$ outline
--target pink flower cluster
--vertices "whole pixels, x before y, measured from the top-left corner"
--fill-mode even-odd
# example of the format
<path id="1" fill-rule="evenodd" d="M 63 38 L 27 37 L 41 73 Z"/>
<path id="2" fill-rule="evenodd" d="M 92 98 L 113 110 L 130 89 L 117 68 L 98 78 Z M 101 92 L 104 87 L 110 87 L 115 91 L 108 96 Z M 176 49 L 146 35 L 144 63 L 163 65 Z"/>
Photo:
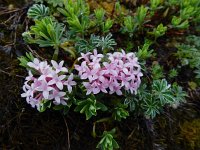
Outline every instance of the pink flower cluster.
<path id="1" fill-rule="evenodd" d="M 124 89 L 129 92 L 133 94 L 134 93 L 136 94 L 138 88 L 141 82 L 140 78 L 143 74 L 141 72 L 141 68 L 138 62 L 138 58 L 136 57 L 134 53 L 128 53 L 126 54 L 122 49 L 122 52 L 114 52 L 113 54 L 109 53 L 104 57 L 104 55 L 100 54 L 97 53 L 97 50 L 94 50 L 93 54 L 89 52 L 85 54 L 82 53 L 80 58 L 77 59 L 79 60 L 83 60 L 81 64 L 82 65 L 75 65 L 75 68 L 79 73 L 80 78 L 88 80 L 88 82 L 83 82 L 83 85 L 86 87 L 87 91 L 87 95 L 91 93 L 96 94 L 97 94 L 101 91 L 102 92 L 111 94 L 115 93 L 118 95 L 122 95 L 122 89 Z"/>
<path id="2" fill-rule="evenodd" d="M 76 85 L 76 83 L 73 79 L 73 74 L 70 74 L 66 81 L 67 76 L 63 74 L 69 73 L 68 72 L 68 68 L 64 67 L 63 66 L 64 61 L 62 61 L 58 64 L 56 61 L 52 60 L 51 61 L 52 66 L 48 65 L 46 61 L 40 61 L 36 58 L 34 58 L 33 62 L 28 62 L 27 65 L 35 70 L 37 75 L 33 75 L 33 74 L 29 69 L 29 74 L 26 78 L 23 88 L 24 93 L 20 95 L 27 98 L 26 99 L 27 103 L 31 104 L 32 107 L 37 107 L 38 110 L 40 106 L 40 102 L 43 100 L 52 100 L 55 105 L 57 105 L 61 104 L 66 105 L 66 100 L 68 99 L 65 91 L 64 89 L 66 85 L 66 87 L 68 92 L 71 93 L 72 91 L 72 86 Z"/>

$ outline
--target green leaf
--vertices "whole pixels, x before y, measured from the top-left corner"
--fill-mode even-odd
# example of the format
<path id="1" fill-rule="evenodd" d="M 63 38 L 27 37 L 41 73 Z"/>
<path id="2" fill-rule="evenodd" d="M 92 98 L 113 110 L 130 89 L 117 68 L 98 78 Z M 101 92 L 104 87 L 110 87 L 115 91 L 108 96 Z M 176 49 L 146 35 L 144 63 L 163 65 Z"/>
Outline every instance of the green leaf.
<path id="1" fill-rule="evenodd" d="M 46 109 L 51 107 L 51 101 L 47 100 L 42 100 L 39 105 L 39 110 L 37 111 L 42 112 L 44 112 Z"/>
<path id="2" fill-rule="evenodd" d="M 180 17 L 184 20 L 188 19 L 193 16 L 196 12 L 195 8 L 192 6 L 190 5 L 186 7 L 185 8 L 180 10 Z"/>
<path id="3" fill-rule="evenodd" d="M 134 36 L 133 35 L 134 30 L 135 32 L 136 27 L 134 23 L 134 21 L 132 17 L 130 16 L 126 16 L 128 17 L 124 17 L 124 23 L 123 32 L 128 32 L 130 37 Z"/>
<path id="4" fill-rule="evenodd" d="M 171 22 L 173 27 L 176 28 L 181 29 L 185 29 L 189 27 L 189 21 L 187 20 L 181 21 L 183 20 L 179 17 L 173 16 L 172 21 Z"/>
<path id="5" fill-rule="evenodd" d="M 103 8 L 99 8 L 94 10 L 95 16 L 97 20 L 97 24 L 101 24 L 102 23 L 104 19 L 105 11 Z"/>
<path id="6" fill-rule="evenodd" d="M 17 57 L 19 58 L 17 59 L 21 62 L 20 63 L 19 65 L 25 67 L 25 68 L 29 68 L 30 67 L 26 64 L 29 62 L 30 62 L 34 60 L 34 55 L 33 57 L 32 53 L 28 52 L 30 53 L 26 53 L 26 56 Z"/>
<path id="7" fill-rule="evenodd" d="M 64 0 L 46 0 L 46 2 L 52 5 L 54 6 L 52 7 L 57 7 L 58 6 L 62 7 L 64 4 Z"/>
<path id="8" fill-rule="evenodd" d="M 193 72 L 197 75 L 194 77 L 199 79 L 200 77 L 200 67 L 198 68 Z"/>
<path id="9" fill-rule="evenodd" d="M 169 72 L 169 77 L 172 78 L 176 77 L 178 74 L 177 70 L 173 68 L 173 70 L 172 68 Z"/>
<path id="10" fill-rule="evenodd" d="M 173 95 L 172 90 L 171 92 L 170 86 L 165 79 L 161 79 L 163 80 L 157 80 L 153 81 L 152 87 L 152 91 L 155 98 L 160 100 L 160 102 L 162 106 L 169 103 L 173 102 L 175 98 Z"/>
<path id="11" fill-rule="evenodd" d="M 109 49 L 113 50 L 114 49 L 113 46 L 117 44 L 116 43 L 115 40 L 111 38 L 112 36 L 112 35 L 110 32 L 109 34 L 104 37 L 103 35 L 103 37 L 95 36 L 91 37 L 93 38 L 92 41 L 93 44 L 97 46 L 96 47 L 102 48 L 101 49 L 102 51 L 106 49 L 106 50 Z"/>
<path id="12" fill-rule="evenodd" d="M 96 116 L 97 114 L 96 110 L 97 111 L 99 109 L 96 104 L 96 100 L 95 97 L 90 97 L 85 100 L 79 101 L 77 104 L 77 105 L 74 110 L 76 112 L 84 113 L 86 116 L 86 120 L 89 120 L 92 116 Z"/>
<path id="13" fill-rule="evenodd" d="M 156 10 L 159 5 L 161 2 L 161 0 L 150 0 L 150 5 L 151 3 L 150 7 L 152 10 Z"/>
<path id="14" fill-rule="evenodd" d="M 132 97 L 127 97 L 124 102 L 124 105 L 128 105 L 130 110 L 130 111 L 134 111 L 135 109 L 136 103 L 135 105 L 136 102 L 134 98 Z"/>
<path id="15" fill-rule="evenodd" d="M 172 91 L 173 93 L 175 98 L 174 102 L 176 103 L 179 102 L 177 103 L 185 102 L 186 101 L 186 97 L 188 97 L 188 95 L 185 91 L 184 92 L 182 87 L 175 84 L 174 83 L 172 87 Z"/>
<path id="16" fill-rule="evenodd" d="M 151 67 L 152 71 L 152 78 L 155 80 L 160 79 L 164 77 L 163 70 L 162 66 L 160 66 L 157 62 L 152 64 L 152 69 Z"/>
<path id="17" fill-rule="evenodd" d="M 151 118 L 151 119 L 155 118 L 156 115 L 160 113 L 161 108 L 158 100 L 154 99 L 152 96 L 152 94 L 146 94 L 145 99 L 143 101 L 141 105 L 144 111 L 144 113 L 147 118 Z"/>
<path id="18" fill-rule="evenodd" d="M 116 141 L 113 136 L 114 136 L 116 130 L 114 129 L 116 128 L 112 129 L 111 131 L 104 131 L 101 139 L 96 148 L 98 148 L 102 150 L 109 150 L 118 149 L 119 147 L 118 143 Z"/>
<path id="19" fill-rule="evenodd" d="M 138 7 L 136 13 L 135 19 L 137 24 L 140 26 L 142 25 L 147 14 L 148 8 L 142 5 L 143 6 Z"/>
<path id="20" fill-rule="evenodd" d="M 27 13 L 28 17 L 35 20 L 36 19 L 42 19 L 42 18 L 50 15 L 49 8 L 42 4 L 35 4 L 31 7 L 30 7 Z"/>
<path id="21" fill-rule="evenodd" d="M 145 40 L 145 42 L 142 48 L 138 48 L 138 50 L 137 54 L 136 54 L 139 59 L 146 60 L 148 58 L 152 57 L 153 55 L 153 50 L 149 50 L 149 48 L 152 43 L 150 40 Z"/>
<path id="22" fill-rule="evenodd" d="M 84 2 L 86 1 L 80 0 L 75 1 L 71 0 L 68 0 L 64 2 L 64 9 L 62 8 L 58 8 L 58 12 L 59 10 L 63 15 L 67 17 L 67 22 L 69 25 L 69 29 L 70 27 L 71 32 L 75 33 L 79 33 L 83 35 L 86 34 L 87 29 L 90 27 L 90 22 L 89 13 L 90 13 L 89 9 L 89 5 Z"/>
<path id="23" fill-rule="evenodd" d="M 104 25 L 103 23 L 102 31 L 103 29 L 103 33 L 105 33 L 109 32 L 109 31 L 113 24 L 113 20 L 109 19 L 107 19 L 105 23 Z"/>
<path id="24" fill-rule="evenodd" d="M 60 110 L 64 108 L 64 105 L 56 105 L 52 108 L 55 110 Z"/>
<path id="25" fill-rule="evenodd" d="M 97 109 L 100 109 L 102 111 L 107 111 L 108 109 L 103 103 L 99 102 L 96 103 Z"/>
<path id="26" fill-rule="evenodd" d="M 37 20 L 35 21 L 35 25 L 31 27 L 30 34 L 30 36 L 25 36 L 31 40 L 25 40 L 28 41 L 32 41 L 34 43 L 39 44 L 40 47 L 47 47 L 49 46 L 58 47 L 62 41 L 63 29 L 64 29 L 63 25 L 60 24 L 56 22 L 50 17 L 46 17 L 40 20 Z"/>
<path id="27" fill-rule="evenodd" d="M 192 68 L 198 68 L 200 65 L 200 58 L 199 60 L 200 54 L 200 36 L 191 35 L 186 37 L 186 42 L 185 40 L 184 44 L 177 44 L 176 46 L 178 49 L 177 53 L 175 55 L 180 59 L 183 66 L 185 65 L 189 65 Z"/>
<path id="28" fill-rule="evenodd" d="M 155 36 L 156 40 L 157 38 L 163 36 L 167 30 L 167 28 L 165 25 L 164 27 L 162 23 L 160 24 L 155 28 L 154 28 L 153 32 L 150 32 Z"/>
<path id="29" fill-rule="evenodd" d="M 113 110 L 112 116 L 115 120 L 120 121 L 121 121 L 122 117 L 124 119 L 127 119 L 125 118 L 129 116 L 129 112 L 125 109 L 127 106 L 128 105 L 122 105 L 122 104 L 114 108 L 114 112 Z"/>

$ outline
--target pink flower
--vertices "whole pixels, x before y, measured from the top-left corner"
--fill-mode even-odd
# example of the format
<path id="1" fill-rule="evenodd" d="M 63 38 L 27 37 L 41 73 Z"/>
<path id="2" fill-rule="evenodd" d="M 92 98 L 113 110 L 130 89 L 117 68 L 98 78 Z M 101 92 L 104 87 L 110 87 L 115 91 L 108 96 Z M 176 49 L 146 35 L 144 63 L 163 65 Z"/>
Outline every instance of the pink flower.
<path id="1" fill-rule="evenodd" d="M 32 72 L 29 70 L 28 75 L 25 79 L 26 80 L 30 80 L 34 79 L 33 76 Z"/>
<path id="2" fill-rule="evenodd" d="M 45 68 L 44 67 L 41 71 L 40 69 L 41 76 L 37 79 L 40 80 L 46 80 L 46 78 L 51 77 L 56 74 L 55 73 L 49 66 Z"/>
<path id="3" fill-rule="evenodd" d="M 49 87 L 49 83 L 48 83 L 44 80 L 45 81 L 41 81 L 41 85 L 35 89 L 38 91 L 41 91 L 43 95 L 44 98 L 47 99 L 49 98 L 49 92 L 54 89 L 50 86 Z"/>
<path id="4" fill-rule="evenodd" d="M 87 62 L 89 62 L 89 57 L 88 56 L 92 54 L 89 52 L 85 54 L 83 53 L 81 53 L 81 57 L 78 58 L 78 61 L 82 59 L 83 59 Z"/>
<path id="5" fill-rule="evenodd" d="M 113 54 L 109 53 L 105 56 L 102 55 L 97 53 L 97 50 L 94 50 L 93 54 L 89 53 L 85 54 L 80 54 L 83 56 L 77 59 L 82 61 L 81 65 L 76 65 L 75 68 L 79 73 L 78 73 L 81 79 L 87 79 L 88 81 L 89 82 L 84 82 L 83 84 L 87 90 L 87 95 L 92 93 L 97 95 L 100 91 L 105 93 L 109 92 L 109 94 L 111 94 L 115 93 L 118 95 L 122 95 L 122 89 L 132 93 L 136 91 L 139 86 L 141 82 L 140 77 L 142 76 L 141 69 L 140 64 L 139 66 L 138 60 L 134 53 L 127 53 L 126 55 L 125 51 L 119 52 L 114 52 Z"/>
<path id="6" fill-rule="evenodd" d="M 105 57 L 101 54 L 98 54 L 96 49 L 94 49 L 93 54 L 94 55 L 90 55 L 90 60 L 91 58 L 93 62 L 98 61 L 98 63 L 101 59 L 101 58 Z"/>
<path id="7" fill-rule="evenodd" d="M 86 61 L 83 61 L 81 64 L 81 66 L 77 65 L 75 65 L 75 69 L 79 71 L 79 75 L 81 76 L 88 68 L 88 67 L 86 63 Z"/>
<path id="8" fill-rule="evenodd" d="M 120 75 L 121 79 L 121 86 L 125 86 L 126 89 L 128 89 L 130 82 L 128 82 L 132 79 L 128 78 L 127 77 L 124 73 L 121 73 L 121 77 Z M 133 80 L 134 80 L 134 79 L 133 78 Z"/>
<path id="9" fill-rule="evenodd" d="M 92 93 L 93 89 L 93 88 L 89 82 L 83 82 L 83 84 L 87 90 L 86 96 L 87 95 L 88 95 Z"/>
<path id="10" fill-rule="evenodd" d="M 71 93 L 72 91 L 72 86 L 76 85 L 76 83 L 77 82 L 73 81 L 73 74 L 69 74 L 71 75 L 67 78 L 69 79 L 62 84 L 67 85 L 68 92 Z"/>
<path id="11" fill-rule="evenodd" d="M 100 83 L 96 81 L 95 81 L 91 84 L 92 90 L 92 91 L 94 94 L 98 94 L 100 91 L 100 87 L 99 89 Z"/>
<path id="12" fill-rule="evenodd" d="M 103 65 L 105 66 L 104 71 L 105 74 L 110 74 L 114 76 L 117 76 L 118 74 L 118 70 L 116 68 L 116 64 L 104 62 Z"/>
<path id="13" fill-rule="evenodd" d="M 56 71 L 56 73 L 63 72 L 68 72 L 67 68 L 65 67 L 63 67 L 64 61 L 62 61 L 58 64 L 56 61 L 52 60 L 51 61 L 51 62 L 53 66 Z"/>
<path id="14" fill-rule="evenodd" d="M 39 104 L 40 100 L 39 102 L 38 99 L 31 97 L 30 97 L 29 101 L 26 102 L 29 103 L 34 109 L 35 105 L 39 111 Z"/>
<path id="15" fill-rule="evenodd" d="M 58 74 L 54 74 L 54 75 L 50 81 L 48 83 L 49 85 L 53 85 L 54 83 L 61 91 L 63 88 L 64 77 L 65 79 L 66 77 L 66 75 L 62 75 L 58 76 Z"/>
<path id="16" fill-rule="evenodd" d="M 28 66 L 37 70 L 39 70 L 40 61 L 36 58 L 34 58 L 33 62 L 28 62 L 27 64 Z"/>
<path id="17" fill-rule="evenodd" d="M 61 102 L 61 98 L 62 100 L 63 98 L 66 94 L 66 92 L 61 92 L 57 90 L 53 90 L 53 95 L 52 93 L 49 97 L 50 101 L 51 99 L 55 99 L 54 104 L 58 104 L 58 106 Z"/>
<path id="18" fill-rule="evenodd" d="M 87 79 L 87 78 L 91 81 L 92 81 L 98 78 L 98 76 L 96 75 L 98 71 L 97 69 L 92 69 L 92 70 L 88 68 L 89 69 L 85 69 L 87 70 L 81 75 L 81 79 Z"/>
<path id="19" fill-rule="evenodd" d="M 29 62 L 28 65 L 36 70 L 39 74 L 35 75 L 29 70 L 28 77 L 27 75 L 26 80 L 24 83 L 23 89 L 24 93 L 21 94 L 21 97 L 26 97 L 26 101 L 33 107 L 37 107 L 38 110 L 40 110 L 41 101 L 45 99 L 45 100 L 49 100 L 53 102 L 56 105 L 62 104 L 63 105 L 67 105 L 66 100 L 67 102 L 68 98 L 66 94 L 67 89 L 69 93 L 72 92 L 72 86 L 76 85 L 76 83 L 73 79 L 73 74 L 69 75 L 67 79 L 67 75 L 61 74 L 63 75 L 58 74 L 61 72 L 66 73 L 68 72 L 67 68 L 63 67 L 63 65 L 64 61 L 61 61 L 58 65 L 58 63 L 52 60 L 51 62 L 53 66 L 48 65 L 47 61 L 44 61 L 40 62 L 36 57 L 33 62 Z"/>
<path id="20" fill-rule="evenodd" d="M 22 92 L 21 97 L 29 97 L 30 95 L 33 96 L 34 89 L 29 85 L 26 83 L 29 81 L 26 81 L 23 87 L 23 89 L 25 93 L 23 93 Z"/>
<path id="21" fill-rule="evenodd" d="M 40 62 L 39 67 L 38 71 L 39 70 L 42 74 L 44 72 L 42 71 L 46 71 L 44 70 L 49 69 L 49 64 L 48 66 L 47 61 L 42 61 L 44 62 Z"/>

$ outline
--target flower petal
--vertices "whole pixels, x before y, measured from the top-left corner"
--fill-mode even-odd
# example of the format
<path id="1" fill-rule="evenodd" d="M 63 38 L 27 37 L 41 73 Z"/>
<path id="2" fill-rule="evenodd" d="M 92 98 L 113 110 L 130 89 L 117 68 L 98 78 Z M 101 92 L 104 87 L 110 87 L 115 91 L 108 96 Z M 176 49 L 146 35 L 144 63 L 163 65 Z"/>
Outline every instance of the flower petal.
<path id="1" fill-rule="evenodd" d="M 56 82 L 56 86 L 61 90 L 63 89 L 63 83 L 61 82 Z"/>
<path id="2" fill-rule="evenodd" d="M 46 99 L 48 99 L 49 93 L 48 91 L 43 91 L 43 97 Z"/>

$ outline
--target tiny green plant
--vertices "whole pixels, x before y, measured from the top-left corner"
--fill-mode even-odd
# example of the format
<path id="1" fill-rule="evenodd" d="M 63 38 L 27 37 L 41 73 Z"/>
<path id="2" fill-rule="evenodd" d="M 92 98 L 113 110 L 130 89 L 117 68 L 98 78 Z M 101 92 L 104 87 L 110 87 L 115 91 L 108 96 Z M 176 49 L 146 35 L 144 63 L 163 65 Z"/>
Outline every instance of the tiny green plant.
<path id="1" fill-rule="evenodd" d="M 154 119 L 156 116 L 157 115 L 163 112 L 163 106 L 168 106 L 176 108 L 179 105 L 183 102 L 185 102 L 185 99 L 187 96 L 186 92 L 181 89 L 183 88 L 177 85 L 178 84 L 173 84 L 173 86 L 170 85 L 166 80 L 167 79 L 161 79 L 157 80 L 153 80 L 149 88 L 147 87 L 150 85 L 143 84 L 138 90 L 137 96 L 133 97 L 127 94 L 127 98 L 125 100 L 125 104 L 129 106 L 130 111 L 135 111 L 142 110 L 143 115 L 147 118 L 150 119 L 148 118 Z"/>
<path id="2" fill-rule="evenodd" d="M 62 13 L 63 15 L 67 17 L 66 20 L 72 33 L 74 33 L 81 34 L 82 36 L 86 34 L 87 30 L 90 26 L 90 20 L 89 15 L 90 13 L 88 4 L 87 4 L 82 0 L 78 0 L 74 2 L 73 0 L 69 0 L 64 3 L 64 8 L 58 8 L 58 11 Z"/>
<path id="3" fill-rule="evenodd" d="M 154 15 L 155 12 L 158 8 L 159 10 L 159 5 L 161 4 L 161 0 L 150 0 L 150 5 L 151 13 L 150 11 L 151 16 Z"/>
<path id="4" fill-rule="evenodd" d="M 80 52 L 88 52 L 92 51 L 96 48 L 97 48 L 104 52 L 104 51 L 113 50 L 115 45 L 116 45 L 116 43 L 114 39 L 112 38 L 112 34 L 110 33 L 105 36 L 97 36 L 92 34 L 90 37 L 90 39 L 88 40 L 80 38 L 78 38 L 75 45 L 79 53 Z"/>
<path id="5" fill-rule="evenodd" d="M 114 140 L 114 135 L 116 131 L 116 129 L 112 129 L 111 131 L 104 131 L 103 136 L 102 134 L 102 138 L 98 144 L 96 148 L 98 148 L 102 150 L 109 150 L 118 149 L 119 147 L 119 146 L 115 139 Z"/>
<path id="6" fill-rule="evenodd" d="M 125 17 L 124 18 L 124 26 L 122 28 L 122 32 L 128 33 L 130 37 L 132 37 L 134 32 L 135 32 L 141 29 L 143 24 L 144 24 L 145 20 L 145 18 L 147 15 L 148 8 L 142 5 L 142 6 L 139 7 L 136 12 L 136 15 L 133 17 L 129 15 Z"/>
<path id="7" fill-rule="evenodd" d="M 19 58 L 17 59 L 21 62 L 20 63 L 19 65 L 23 67 L 28 68 L 28 67 L 27 63 L 34 60 L 34 55 L 33 57 L 32 53 L 26 53 L 26 56 L 17 57 Z"/>
<path id="8" fill-rule="evenodd" d="M 38 19 L 42 19 L 42 18 L 50 15 L 50 11 L 49 8 L 42 4 L 35 4 L 31 7 L 30 7 L 27 13 L 28 17 L 35 20 Z"/>
<path id="9" fill-rule="evenodd" d="M 169 78 L 173 78 L 177 77 L 178 73 L 178 71 L 177 70 L 173 68 L 173 70 L 172 68 L 169 72 Z"/>
<path id="10" fill-rule="evenodd" d="M 97 27 L 98 25 L 101 29 L 103 33 L 104 34 L 108 32 L 109 32 L 109 31 L 113 24 L 113 20 L 112 20 L 109 18 L 105 20 L 105 10 L 103 8 L 99 8 L 94 11 L 96 19 L 96 20 Z"/>
<path id="11" fill-rule="evenodd" d="M 97 24 L 100 25 L 101 25 L 102 21 L 103 22 L 105 15 L 105 10 L 103 8 L 99 8 L 95 10 L 94 11 L 95 15 Z"/>
<path id="12" fill-rule="evenodd" d="M 63 0 L 33 0 L 37 3 L 42 3 L 46 2 L 54 7 L 60 6 L 61 8 L 63 6 L 64 2 Z"/>
<path id="13" fill-rule="evenodd" d="M 57 59 L 59 50 L 59 47 L 62 42 L 63 38 L 63 33 L 65 29 L 63 25 L 55 21 L 53 18 L 49 17 L 46 17 L 41 20 L 35 20 L 35 26 L 32 26 L 30 30 L 31 31 L 24 32 L 23 35 L 25 41 L 31 44 L 36 43 L 34 44 L 38 44 L 41 47 L 47 47 L 51 46 L 55 49 L 53 58 L 56 59 Z"/>
<path id="14" fill-rule="evenodd" d="M 136 23 L 139 27 L 140 29 L 143 24 L 145 20 L 145 18 L 147 14 L 148 8 L 142 5 L 143 6 L 141 6 L 137 9 L 135 18 L 134 18 Z"/>
<path id="15" fill-rule="evenodd" d="M 132 17 L 130 16 L 128 16 L 124 18 L 124 26 L 123 30 L 124 32 L 128 32 L 131 38 L 133 35 L 134 30 L 135 32 L 136 27 L 134 23 L 134 21 Z"/>
<path id="16" fill-rule="evenodd" d="M 191 35 L 187 37 L 186 38 L 186 42 L 183 44 L 177 44 L 178 51 L 177 52 L 175 55 L 181 60 L 181 65 L 184 66 L 189 65 L 189 67 L 195 69 L 195 71 L 194 72 L 198 74 L 198 70 L 200 65 L 200 59 L 199 61 L 200 53 L 200 46 L 199 42 L 200 38 L 199 36 Z"/>
<path id="17" fill-rule="evenodd" d="M 160 24 L 155 28 L 154 28 L 152 32 L 148 32 L 153 35 L 154 35 L 154 42 L 156 42 L 157 38 L 162 36 L 165 35 L 166 31 L 167 31 L 167 27 L 165 25 L 164 27 L 162 23 Z"/>
<path id="18" fill-rule="evenodd" d="M 97 110 L 99 110 L 106 111 L 107 109 L 107 107 L 103 104 L 99 102 L 97 102 L 94 95 L 90 95 L 92 96 L 90 97 L 85 100 L 77 102 L 77 105 L 74 111 L 82 113 L 85 113 L 86 117 L 86 120 L 90 119 L 92 116 L 96 116 L 97 114 Z"/>
<path id="19" fill-rule="evenodd" d="M 172 27 L 174 28 L 183 29 L 187 29 L 189 26 L 189 21 L 188 20 L 184 20 L 183 22 L 182 18 L 174 16 L 173 17 L 171 23 L 172 23 Z"/>
<path id="20" fill-rule="evenodd" d="M 161 3 L 161 0 L 150 0 L 150 7 L 152 10 L 156 10 Z"/>
<path id="21" fill-rule="evenodd" d="M 118 106 L 114 108 L 114 110 L 112 114 L 112 118 L 113 116 L 114 120 L 121 121 L 121 119 L 125 119 L 129 116 L 129 112 L 126 110 L 127 106 L 128 105 L 118 104 Z"/>
<path id="22" fill-rule="evenodd" d="M 164 77 L 163 70 L 162 65 L 161 67 L 158 63 L 154 63 L 152 66 L 152 77 L 154 80 L 163 78 Z"/>

